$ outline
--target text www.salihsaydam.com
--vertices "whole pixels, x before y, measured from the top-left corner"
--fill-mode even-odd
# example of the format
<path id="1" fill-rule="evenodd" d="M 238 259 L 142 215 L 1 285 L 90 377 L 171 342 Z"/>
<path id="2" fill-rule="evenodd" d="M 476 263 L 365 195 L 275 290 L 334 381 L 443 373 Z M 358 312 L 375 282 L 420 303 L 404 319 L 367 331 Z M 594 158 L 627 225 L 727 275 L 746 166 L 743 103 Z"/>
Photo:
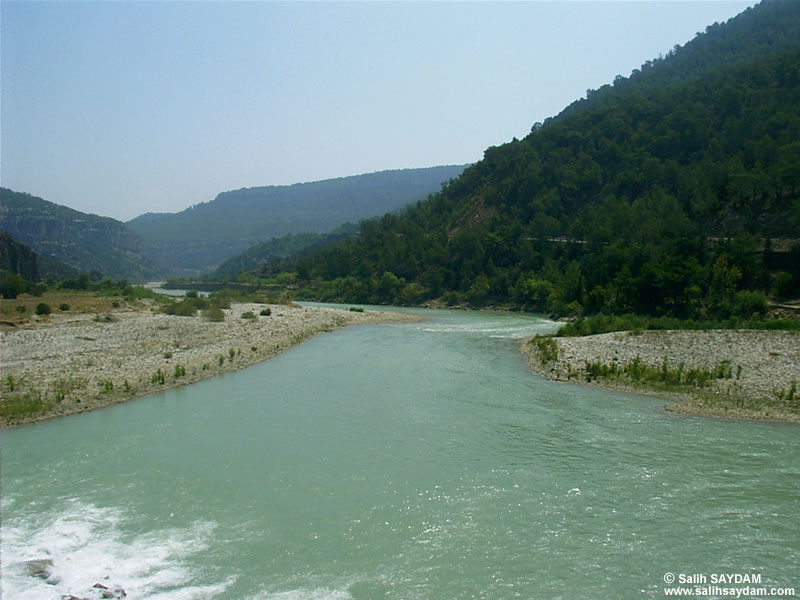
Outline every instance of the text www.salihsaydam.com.
<path id="1" fill-rule="evenodd" d="M 682 587 L 664 587 L 665 596 L 703 597 L 722 597 L 737 598 L 772 597 L 795 597 L 795 589 L 786 587 L 751 587 L 747 586 L 741 587 L 726 587 L 714 585 L 706 585 L 704 586 Z"/>

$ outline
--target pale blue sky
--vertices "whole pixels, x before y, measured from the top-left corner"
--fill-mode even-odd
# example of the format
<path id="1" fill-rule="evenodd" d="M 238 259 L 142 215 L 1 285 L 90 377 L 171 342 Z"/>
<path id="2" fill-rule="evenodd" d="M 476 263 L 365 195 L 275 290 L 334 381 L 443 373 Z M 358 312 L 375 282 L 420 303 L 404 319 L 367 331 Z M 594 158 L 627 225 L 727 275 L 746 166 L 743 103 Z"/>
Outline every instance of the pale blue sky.
<path id="1" fill-rule="evenodd" d="M 81 210 L 126 220 L 148 211 L 174 212 L 215 197 L 220 191 L 260 185 L 287 184 L 389 169 L 465 163 L 479 160 L 486 148 L 528 134 L 532 124 L 556 114 L 571 101 L 687 41 L 714 21 L 725 21 L 757 2 L 748 0 L 485 2 L 23 2 L 4 0 L 0 3 L 1 64 L 0 178 L 2 185 Z"/>

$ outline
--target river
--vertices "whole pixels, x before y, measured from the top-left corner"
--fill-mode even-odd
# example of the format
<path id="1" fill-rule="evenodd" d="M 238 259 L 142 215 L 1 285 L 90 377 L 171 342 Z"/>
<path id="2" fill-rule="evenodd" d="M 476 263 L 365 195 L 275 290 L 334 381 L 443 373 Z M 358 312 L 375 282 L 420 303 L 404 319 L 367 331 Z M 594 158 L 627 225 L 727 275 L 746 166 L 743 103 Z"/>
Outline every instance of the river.
<path id="1" fill-rule="evenodd" d="M 655 398 L 547 381 L 529 373 L 515 338 L 552 330 L 555 324 L 529 315 L 430 310 L 420 323 L 358 326 L 317 337 L 269 361 L 222 377 L 89 413 L 2 432 L 0 484 L 2 497 L 2 598 L 9 599 L 99 598 L 95 583 L 123 588 L 131 599 L 371 600 L 375 599 L 664 598 L 664 574 L 758 574 L 763 584 L 800 587 L 800 429 L 792 425 L 671 416 Z M 24 560 L 52 560 L 49 581 L 29 575 Z"/>

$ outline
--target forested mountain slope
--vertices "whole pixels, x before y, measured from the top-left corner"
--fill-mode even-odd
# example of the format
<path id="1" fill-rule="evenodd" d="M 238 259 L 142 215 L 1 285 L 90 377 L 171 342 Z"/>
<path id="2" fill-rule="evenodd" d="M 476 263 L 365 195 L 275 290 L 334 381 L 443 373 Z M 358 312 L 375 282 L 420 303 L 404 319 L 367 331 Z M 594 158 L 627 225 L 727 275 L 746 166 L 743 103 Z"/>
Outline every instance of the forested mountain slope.
<path id="1" fill-rule="evenodd" d="M 319 298 L 369 302 L 418 302 L 442 296 L 452 301 L 512 303 L 522 308 L 568 314 L 604 311 L 715 317 L 763 310 L 764 293 L 787 296 L 800 288 L 800 248 L 785 254 L 800 231 L 800 2 L 772 0 L 763 2 L 722 25 L 714 25 L 691 42 L 658 60 L 569 106 L 560 115 L 534 127 L 528 137 L 486 150 L 484 158 L 437 194 L 400 215 L 362 222 L 360 236 L 309 254 L 289 265 Z"/>
<path id="2" fill-rule="evenodd" d="M 463 165 L 388 171 L 293 185 L 248 188 L 221 193 L 212 201 L 196 205 L 179 213 L 169 214 L 146 214 L 126 223 L 142 237 L 145 245 L 145 254 L 162 267 L 175 274 L 193 274 L 210 268 L 254 245 L 276 237 L 300 233 L 325 233 L 348 221 L 352 222 L 400 209 L 440 189 L 443 183 L 459 175 L 465 169 Z"/>
<path id="3" fill-rule="evenodd" d="M 269 273 L 270 266 L 274 267 L 277 262 L 288 259 L 304 250 L 322 247 L 343 239 L 357 235 L 360 227 L 351 223 L 346 223 L 327 233 L 306 233 L 290 234 L 278 238 L 274 238 L 251 247 L 239 254 L 225 261 L 214 271 L 206 277 L 213 279 L 222 279 L 231 277 L 244 271 L 259 271 L 263 268 Z"/>
<path id="4" fill-rule="evenodd" d="M 142 240 L 122 223 L 113 219 L 80 212 L 25 193 L 16 192 L 6 188 L 0 188 L 0 230 L 5 231 L 15 240 L 32 248 L 39 256 L 40 276 L 70 276 L 77 273 L 95 271 L 112 277 L 140 280 L 156 276 L 156 269 L 141 256 Z"/>

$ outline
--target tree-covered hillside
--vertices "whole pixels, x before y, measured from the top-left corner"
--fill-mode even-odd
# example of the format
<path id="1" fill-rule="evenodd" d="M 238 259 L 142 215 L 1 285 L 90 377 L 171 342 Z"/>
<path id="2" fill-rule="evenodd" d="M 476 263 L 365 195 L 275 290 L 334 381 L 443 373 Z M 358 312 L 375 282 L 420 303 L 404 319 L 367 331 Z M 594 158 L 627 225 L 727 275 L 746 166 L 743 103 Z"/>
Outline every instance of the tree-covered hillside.
<path id="1" fill-rule="evenodd" d="M 140 280 L 157 276 L 157 270 L 141 256 L 142 243 L 140 238 L 122 223 L 113 219 L 80 212 L 25 193 L 16 192 L 6 188 L 0 188 L 0 228 L 16 240 L 32 248 L 39 256 L 40 276 L 72 276 L 78 272 L 94 271 L 113 277 Z"/>
<path id="2" fill-rule="evenodd" d="M 346 223 L 327 233 L 305 233 L 291 234 L 277 238 L 273 238 L 267 241 L 249 248 L 236 256 L 225 261 L 214 271 L 204 278 L 215 280 L 233 277 L 239 273 L 244 272 L 263 271 L 267 272 L 274 271 L 280 262 L 288 259 L 306 249 L 314 249 L 328 245 L 342 239 L 357 235 L 360 227 L 351 223 Z"/>
<path id="3" fill-rule="evenodd" d="M 443 183 L 459 175 L 464 170 L 464 165 L 388 171 L 293 185 L 248 188 L 221 193 L 212 201 L 194 206 L 179 213 L 169 214 L 146 214 L 128 222 L 128 226 L 143 237 L 146 255 L 170 273 L 186 275 L 195 274 L 213 267 L 255 245 L 270 239 L 298 233 L 326 233 L 348 221 L 352 222 L 400 209 L 440 189 Z"/>
<path id="4" fill-rule="evenodd" d="M 290 265 L 315 297 L 350 301 L 415 303 L 436 297 L 479 305 L 492 302 L 563 314 L 622 312 L 714 317 L 762 312 L 766 293 L 781 297 L 798 293 L 800 286 L 800 250 L 793 241 L 800 233 L 800 2 L 768 0 L 721 25 L 714 25 L 690 43 L 588 95 L 543 124 L 535 124 L 527 138 L 487 149 L 483 158 L 441 191 L 403 213 L 362 222 L 360 236 L 303 256 Z"/>

